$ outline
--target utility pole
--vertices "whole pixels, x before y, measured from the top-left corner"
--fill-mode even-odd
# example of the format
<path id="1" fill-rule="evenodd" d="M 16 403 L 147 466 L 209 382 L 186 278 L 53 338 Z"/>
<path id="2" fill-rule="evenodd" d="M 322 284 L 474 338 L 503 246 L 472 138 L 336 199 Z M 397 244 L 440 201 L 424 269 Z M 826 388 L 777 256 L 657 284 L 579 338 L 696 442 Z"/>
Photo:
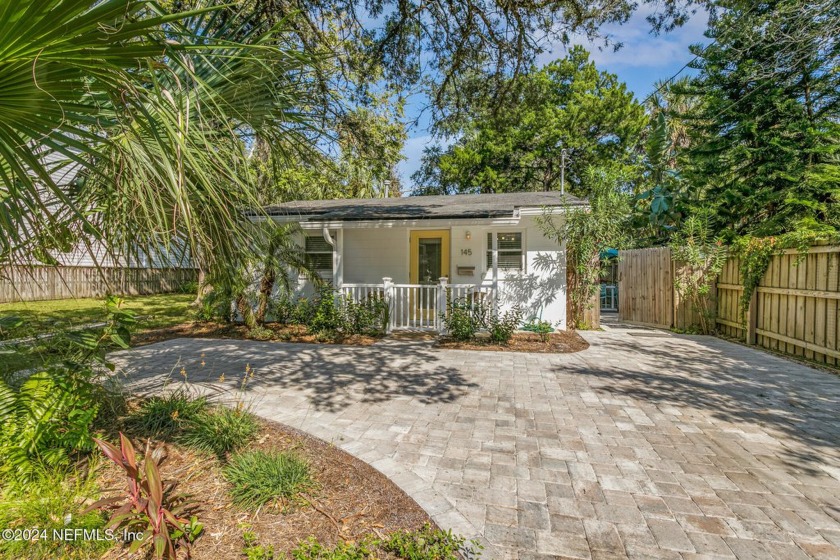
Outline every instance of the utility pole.
<path id="1" fill-rule="evenodd" d="M 561 150 L 561 195 L 565 193 L 565 169 L 566 163 L 567 151 L 565 148 Z"/>

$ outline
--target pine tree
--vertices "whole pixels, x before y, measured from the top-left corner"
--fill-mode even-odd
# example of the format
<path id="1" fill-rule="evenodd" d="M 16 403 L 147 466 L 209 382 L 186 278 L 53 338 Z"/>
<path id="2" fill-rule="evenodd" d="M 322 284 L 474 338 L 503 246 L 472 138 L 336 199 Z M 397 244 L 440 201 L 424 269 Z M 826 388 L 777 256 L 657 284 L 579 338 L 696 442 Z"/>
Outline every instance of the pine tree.
<path id="1" fill-rule="evenodd" d="M 730 237 L 746 234 L 773 235 L 796 230 L 840 230 L 840 179 L 838 168 L 840 128 L 840 42 L 837 38 L 840 25 L 840 3 L 830 0 L 805 3 L 793 0 L 773 0 L 761 3 L 727 0 L 718 2 L 718 14 L 712 21 L 709 36 L 715 40 L 708 48 L 694 47 L 700 75 L 689 84 L 687 93 L 703 96 L 703 100 L 687 116 L 693 143 L 688 152 L 686 176 L 699 193 L 700 204 L 713 208 L 717 215 L 717 229 Z"/>

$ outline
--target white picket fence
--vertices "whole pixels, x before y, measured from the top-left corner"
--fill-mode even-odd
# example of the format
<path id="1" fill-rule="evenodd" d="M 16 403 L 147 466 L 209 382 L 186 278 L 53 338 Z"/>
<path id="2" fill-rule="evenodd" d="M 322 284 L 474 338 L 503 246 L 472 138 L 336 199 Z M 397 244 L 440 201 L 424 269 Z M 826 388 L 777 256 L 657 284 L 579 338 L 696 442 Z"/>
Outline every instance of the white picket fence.
<path id="1" fill-rule="evenodd" d="M 494 291 L 491 286 L 478 286 L 470 284 L 449 284 L 443 279 L 437 284 L 396 284 L 385 278 L 382 284 L 368 284 L 358 283 L 342 284 L 341 289 L 342 295 L 351 299 L 355 302 L 360 302 L 373 297 L 384 297 L 389 307 L 389 324 L 387 330 L 408 329 L 444 331 L 442 316 L 449 302 L 464 298 L 470 301 L 478 301 L 486 297 L 491 302 Z"/>

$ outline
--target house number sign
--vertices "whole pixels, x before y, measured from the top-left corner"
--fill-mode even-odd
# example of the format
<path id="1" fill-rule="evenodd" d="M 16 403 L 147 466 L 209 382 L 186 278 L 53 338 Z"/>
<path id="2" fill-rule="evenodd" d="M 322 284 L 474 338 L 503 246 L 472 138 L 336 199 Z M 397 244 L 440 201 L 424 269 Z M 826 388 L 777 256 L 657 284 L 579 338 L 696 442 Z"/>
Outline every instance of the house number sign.
<path id="1" fill-rule="evenodd" d="M 461 249 L 461 255 L 471 256 L 472 254 L 472 250 L 469 248 L 465 248 L 467 249 Z"/>

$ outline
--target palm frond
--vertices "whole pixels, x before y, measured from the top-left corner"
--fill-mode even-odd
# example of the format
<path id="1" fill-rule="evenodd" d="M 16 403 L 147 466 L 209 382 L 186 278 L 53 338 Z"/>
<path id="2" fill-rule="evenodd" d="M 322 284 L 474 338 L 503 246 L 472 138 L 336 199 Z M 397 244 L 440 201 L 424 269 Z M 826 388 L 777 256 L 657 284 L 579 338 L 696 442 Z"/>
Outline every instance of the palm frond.
<path id="1" fill-rule="evenodd" d="M 35 3 L 1 2 L 0 25 L 8 24 L 0 41 L 0 181 L 0 225 L 6 234 L 0 248 L 0 262 L 31 257 L 46 260 L 53 251 L 65 249 L 86 235 L 104 241 L 111 250 L 147 252 L 176 241 L 188 245 L 193 255 L 210 265 L 237 252 L 248 234 L 241 210 L 257 206 L 257 181 L 249 163 L 249 146 L 257 135 L 279 149 L 307 149 L 308 114 L 299 108 L 309 106 L 301 92 L 306 91 L 308 58 L 283 41 L 283 24 L 264 33 L 239 34 L 238 41 L 227 40 L 232 30 L 214 23 L 214 7 L 167 15 L 147 2 L 136 0 L 46 0 Z M 55 178 L 61 167 L 74 169 L 77 180 L 72 189 Z"/>

